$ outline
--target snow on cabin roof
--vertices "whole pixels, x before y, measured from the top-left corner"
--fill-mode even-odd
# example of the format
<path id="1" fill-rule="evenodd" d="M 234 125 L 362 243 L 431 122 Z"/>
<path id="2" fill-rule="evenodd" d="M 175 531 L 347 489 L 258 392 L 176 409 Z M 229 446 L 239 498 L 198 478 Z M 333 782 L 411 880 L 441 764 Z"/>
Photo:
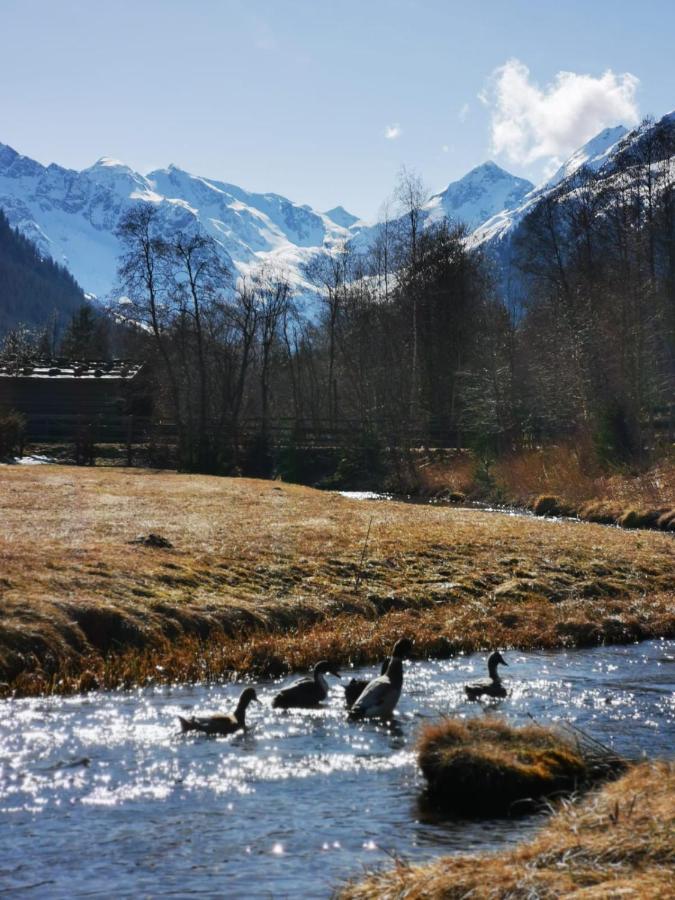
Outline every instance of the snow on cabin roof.
<path id="1" fill-rule="evenodd" d="M 0 364 L 0 378 L 20 378 L 66 380 L 70 379 L 85 380 L 132 380 L 142 368 L 141 364 L 124 360 L 103 361 L 99 360 L 78 361 L 58 359 L 48 360 L 41 359 L 29 364 Z"/>

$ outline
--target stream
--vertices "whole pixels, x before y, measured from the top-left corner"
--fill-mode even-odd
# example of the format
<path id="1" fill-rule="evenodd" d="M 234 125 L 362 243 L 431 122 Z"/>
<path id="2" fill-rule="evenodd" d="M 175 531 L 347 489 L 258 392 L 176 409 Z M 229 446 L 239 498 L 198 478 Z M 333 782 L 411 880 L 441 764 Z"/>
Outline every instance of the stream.
<path id="1" fill-rule="evenodd" d="M 484 674 L 485 656 L 479 654 L 446 660 L 407 663 L 403 694 L 394 724 L 347 722 L 341 684 L 330 676 L 331 692 L 323 709 L 285 712 L 272 709 L 271 700 L 282 681 L 258 683 L 262 704 L 249 707 L 250 731 L 226 738 L 179 734 L 176 715 L 232 709 L 242 685 L 185 685 L 73 696 L 0 701 L 0 894 L 31 898 L 187 896 L 268 897 L 327 897 L 343 879 L 359 876 L 365 867 L 390 864 L 394 854 L 416 862 L 445 853 L 486 850 L 523 840 L 542 824 L 541 815 L 506 821 L 430 821 L 421 814 L 416 801 L 424 784 L 415 764 L 414 744 L 420 724 L 441 714 L 483 716 L 485 706 L 464 700 L 463 684 Z M 639 644 L 553 652 L 504 653 L 510 666 L 502 672 L 511 694 L 490 707 L 511 721 L 572 722 L 622 754 L 672 756 L 675 733 L 675 640 L 659 640 Z M 374 669 L 343 671 L 344 677 L 374 673 Z"/>

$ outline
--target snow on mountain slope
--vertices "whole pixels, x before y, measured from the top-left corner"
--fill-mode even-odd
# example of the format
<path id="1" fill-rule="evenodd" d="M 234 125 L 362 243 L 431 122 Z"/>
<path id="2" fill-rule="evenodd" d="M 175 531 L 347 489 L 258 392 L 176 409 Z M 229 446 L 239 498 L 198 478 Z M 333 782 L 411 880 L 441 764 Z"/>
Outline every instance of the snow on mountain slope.
<path id="1" fill-rule="evenodd" d="M 582 166 L 597 171 L 610 162 L 619 144 L 628 133 L 628 129 L 620 125 L 614 128 L 605 129 L 572 154 L 555 173 L 550 179 L 523 195 L 520 202 L 504 208 L 477 226 L 470 237 L 470 246 L 479 246 L 491 244 L 502 240 L 510 234 L 542 198 L 555 188 L 559 188 L 565 181 L 573 176 Z"/>
<path id="2" fill-rule="evenodd" d="M 65 265 L 87 292 L 102 299 L 114 288 L 118 258 L 122 248 L 114 233 L 122 217 L 135 202 L 153 203 L 158 209 L 161 232 L 166 234 L 198 227 L 215 238 L 225 261 L 242 274 L 266 260 L 285 270 L 296 287 L 303 287 L 302 265 L 316 253 L 350 237 L 349 226 L 276 194 L 255 194 L 229 184 L 195 176 L 174 166 L 143 176 L 117 160 L 105 157 L 79 173 L 53 164 L 45 167 L 0 143 L 0 204 L 11 223 L 35 242 L 41 253 Z"/>
<path id="3" fill-rule="evenodd" d="M 350 228 L 360 221 L 357 216 L 355 216 L 347 211 L 343 206 L 339 205 L 330 210 L 326 211 L 324 215 L 336 224 L 344 228 Z"/>
<path id="4" fill-rule="evenodd" d="M 442 218 L 464 223 L 472 230 L 500 211 L 516 208 L 526 195 L 533 190 L 534 186 L 530 181 L 512 175 L 490 160 L 472 170 L 457 181 L 450 183 L 444 191 L 431 197 L 425 207 L 430 221 L 435 221 Z"/>
<path id="5" fill-rule="evenodd" d="M 434 195 L 427 201 L 422 210 L 421 219 L 424 227 L 446 219 L 453 223 L 463 223 L 470 231 L 494 215 L 517 207 L 526 195 L 534 189 L 533 184 L 525 179 L 514 176 L 493 162 L 489 161 L 471 170 L 460 179 L 449 184 L 444 191 Z M 352 244 L 362 251 L 372 244 L 378 234 L 378 225 L 360 227 L 354 226 Z M 396 221 L 404 221 L 402 217 Z"/>
<path id="6" fill-rule="evenodd" d="M 623 125 L 614 127 L 605 129 L 573 153 L 551 177 L 525 195 L 521 203 L 510 208 L 506 208 L 485 221 L 475 229 L 470 237 L 470 246 L 489 246 L 510 237 L 520 223 L 542 199 L 554 191 L 565 193 L 568 185 L 572 185 L 574 176 L 582 167 L 594 172 L 604 170 L 611 172 L 615 155 L 632 141 L 639 140 L 642 132 L 639 128 L 629 132 Z M 660 121 L 665 122 L 670 117 L 666 116 Z"/>
<path id="7" fill-rule="evenodd" d="M 618 172 L 630 180 L 632 163 L 650 158 L 653 164 L 659 164 L 665 159 L 671 159 L 671 168 L 675 163 L 672 148 L 675 144 L 675 111 L 654 122 L 647 121 L 630 131 L 622 126 L 604 130 L 572 154 L 552 177 L 526 195 L 520 204 L 512 209 L 505 209 L 477 227 L 468 238 L 468 248 L 479 248 L 491 258 L 500 284 L 503 299 L 515 309 L 521 307 L 526 297 L 526 284 L 515 260 L 518 236 L 523 233 L 522 228 L 525 219 L 542 202 L 549 199 L 563 207 L 567 204 L 573 204 L 578 194 L 580 169 L 584 168 L 597 174 L 599 186 L 610 184 Z"/>
<path id="8" fill-rule="evenodd" d="M 584 166 L 594 171 L 599 170 L 609 159 L 618 142 L 628 133 L 628 129 L 621 125 L 605 129 L 572 154 L 547 182 L 541 188 L 552 188 Z"/>

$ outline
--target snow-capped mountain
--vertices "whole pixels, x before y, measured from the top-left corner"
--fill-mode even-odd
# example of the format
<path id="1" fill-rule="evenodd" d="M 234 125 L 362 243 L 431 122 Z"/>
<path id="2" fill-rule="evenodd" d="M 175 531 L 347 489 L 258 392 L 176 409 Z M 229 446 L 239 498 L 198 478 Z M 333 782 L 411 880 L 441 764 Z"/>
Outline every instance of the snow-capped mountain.
<path id="1" fill-rule="evenodd" d="M 521 196 L 520 201 L 504 207 L 475 227 L 470 239 L 471 246 L 491 245 L 506 238 L 539 202 L 555 188 L 562 189 L 565 181 L 569 179 L 582 167 L 597 171 L 610 162 L 613 154 L 629 130 L 620 125 L 614 128 L 604 130 L 585 144 L 571 155 L 556 172 L 553 176 L 537 187 L 533 186 Z"/>
<path id="2" fill-rule="evenodd" d="M 35 242 L 41 252 L 67 267 L 87 293 L 103 298 L 113 289 L 121 247 L 114 230 L 132 203 L 145 202 L 157 206 L 161 228 L 166 235 L 198 226 L 215 239 L 225 260 L 242 275 L 266 261 L 284 270 L 301 294 L 307 290 L 302 267 L 316 254 L 329 251 L 347 240 L 358 250 L 372 245 L 377 227 L 360 220 L 339 205 L 323 213 L 273 193 L 253 193 L 231 184 L 193 175 L 173 165 L 142 175 L 118 161 L 105 157 L 80 173 L 52 164 L 46 167 L 0 143 L 0 204 L 11 224 Z M 554 196 L 557 202 L 573 195 L 577 174 L 582 167 L 595 171 L 602 178 L 612 175 L 617 157 L 650 137 L 650 128 L 675 128 L 675 112 L 653 126 L 642 126 L 629 132 L 621 126 L 604 130 L 574 153 L 551 178 L 538 187 L 505 171 L 493 162 L 485 162 L 429 199 L 422 211 L 423 226 L 445 219 L 466 224 L 471 231 L 467 243 L 488 253 L 500 269 L 502 284 L 517 278 L 511 270 L 511 247 L 521 223 L 543 198 Z"/>
<path id="3" fill-rule="evenodd" d="M 464 223 L 471 231 L 499 212 L 516 208 L 534 187 L 530 181 L 512 175 L 491 160 L 473 169 L 457 181 L 450 183 L 444 191 L 431 197 L 425 207 L 429 221 L 436 221 L 441 218 Z"/>
<path id="4" fill-rule="evenodd" d="M 471 232 L 497 214 L 516 208 L 535 187 L 530 181 L 513 175 L 491 161 L 487 161 L 471 170 L 459 180 L 449 183 L 445 190 L 431 196 L 422 209 L 421 220 L 423 228 L 446 219 L 452 223 L 463 223 Z M 359 250 L 365 250 L 375 239 L 378 232 L 378 225 L 364 226 L 361 222 L 362 227 L 353 229 L 354 233 L 353 243 Z M 402 221 L 404 216 L 393 223 Z"/>
<path id="5" fill-rule="evenodd" d="M 52 164 L 46 167 L 0 143 L 0 204 L 11 224 L 35 242 L 40 252 L 67 267 L 87 293 L 103 299 L 115 286 L 117 262 L 122 249 L 114 231 L 132 203 L 149 202 L 158 207 L 162 232 L 168 234 L 198 226 L 215 239 L 226 261 L 242 274 L 265 260 L 284 269 L 296 285 L 303 284 L 302 265 L 315 254 L 349 238 L 360 221 L 339 206 L 325 215 L 275 194 L 256 194 L 226 183 L 195 176 L 174 166 L 141 175 L 117 160 L 104 157 L 90 167 L 78 172 Z"/>
<path id="6" fill-rule="evenodd" d="M 504 300 L 516 309 L 521 306 L 527 294 L 522 276 L 514 261 L 518 237 L 527 218 L 544 201 L 551 200 L 556 204 L 574 203 L 579 185 L 579 177 L 582 169 L 594 173 L 598 180 L 598 185 L 610 184 L 619 169 L 619 162 L 628 164 L 622 169 L 627 178 L 631 177 L 631 159 L 639 160 L 643 146 L 650 144 L 649 156 L 655 164 L 659 154 L 671 159 L 671 172 L 675 162 L 672 149 L 675 144 L 675 111 L 655 123 L 645 123 L 630 131 L 622 126 L 605 129 L 572 154 L 555 173 L 552 177 L 528 193 L 519 204 L 501 211 L 477 227 L 468 238 L 469 248 L 480 248 L 493 262 Z"/>

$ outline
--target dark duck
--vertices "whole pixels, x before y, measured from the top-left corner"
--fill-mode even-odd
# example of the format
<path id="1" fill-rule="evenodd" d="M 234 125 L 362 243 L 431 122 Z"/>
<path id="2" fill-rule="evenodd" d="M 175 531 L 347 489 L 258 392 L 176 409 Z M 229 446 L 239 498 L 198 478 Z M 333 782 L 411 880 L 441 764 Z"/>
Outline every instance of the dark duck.
<path id="1" fill-rule="evenodd" d="M 314 667 L 312 676 L 303 678 L 283 689 L 274 697 L 273 707 L 282 709 L 315 707 L 326 699 L 329 690 L 325 675 L 331 674 L 338 678 L 342 678 L 340 674 L 328 661 L 320 661 Z"/>
<path id="2" fill-rule="evenodd" d="M 506 696 L 507 692 L 498 673 L 498 666 L 501 665 L 507 666 L 508 664 L 504 659 L 499 651 L 494 651 L 488 658 L 487 663 L 488 667 L 489 679 L 472 683 L 465 685 L 465 691 L 469 700 L 476 700 L 483 696 L 498 698 L 502 698 Z"/>
<path id="3" fill-rule="evenodd" d="M 217 714 L 209 716 L 185 718 L 178 715 L 182 732 L 197 731 L 211 735 L 228 735 L 246 728 L 245 717 L 247 708 L 252 701 L 259 702 L 255 689 L 247 686 L 242 693 L 234 712 L 226 714 Z"/>

